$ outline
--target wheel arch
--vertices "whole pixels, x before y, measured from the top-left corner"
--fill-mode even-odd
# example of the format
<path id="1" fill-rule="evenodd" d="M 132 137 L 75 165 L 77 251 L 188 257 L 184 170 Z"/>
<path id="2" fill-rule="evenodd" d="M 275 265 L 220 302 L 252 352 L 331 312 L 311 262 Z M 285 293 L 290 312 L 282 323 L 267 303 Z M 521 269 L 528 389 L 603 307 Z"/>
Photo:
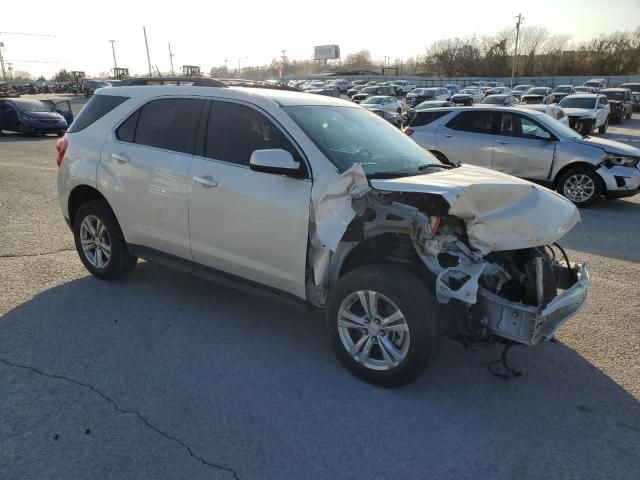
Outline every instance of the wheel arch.
<path id="1" fill-rule="evenodd" d="M 602 180 L 597 172 L 598 167 L 590 163 L 586 162 L 576 162 L 570 163 L 562 167 L 555 175 L 552 185 L 554 190 L 558 189 L 558 184 L 559 180 L 567 171 L 578 168 L 587 168 L 591 170 L 596 173 L 602 184 L 604 194 L 606 191 L 606 183 Z"/>
<path id="2" fill-rule="evenodd" d="M 110 208 L 117 220 L 117 217 L 106 199 L 96 188 L 83 184 L 75 187 L 70 193 L 68 201 L 68 205 L 69 219 L 72 226 L 74 222 L 76 213 L 81 206 L 91 201 L 99 200 L 104 201 L 106 205 Z"/>

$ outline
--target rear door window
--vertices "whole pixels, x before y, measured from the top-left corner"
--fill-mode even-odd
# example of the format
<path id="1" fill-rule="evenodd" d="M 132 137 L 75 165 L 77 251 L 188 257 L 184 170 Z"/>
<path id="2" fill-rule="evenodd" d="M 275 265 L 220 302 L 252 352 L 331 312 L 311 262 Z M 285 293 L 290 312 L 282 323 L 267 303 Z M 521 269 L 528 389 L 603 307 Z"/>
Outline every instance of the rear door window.
<path id="1" fill-rule="evenodd" d="M 149 146 L 184 153 L 192 153 L 197 131 L 197 127 L 204 104 L 204 100 L 189 98 L 172 98 L 168 99 L 153 100 L 142 107 L 124 123 L 120 126 L 117 132 L 118 138 L 123 141 L 129 141 L 136 144 Z M 135 130 L 133 126 L 135 116 L 137 116 Z M 135 132 L 131 138 L 131 131 Z"/>
<path id="2" fill-rule="evenodd" d="M 466 111 L 460 113 L 446 124 L 446 127 L 454 130 L 478 133 L 491 134 L 493 133 L 493 128 L 494 112 L 488 111 Z"/>

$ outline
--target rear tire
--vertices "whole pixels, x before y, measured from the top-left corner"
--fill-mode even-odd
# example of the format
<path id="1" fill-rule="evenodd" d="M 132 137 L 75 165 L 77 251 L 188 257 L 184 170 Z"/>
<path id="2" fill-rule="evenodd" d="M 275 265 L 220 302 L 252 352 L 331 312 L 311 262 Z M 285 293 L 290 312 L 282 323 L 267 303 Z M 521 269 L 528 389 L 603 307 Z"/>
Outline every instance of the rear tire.
<path id="1" fill-rule="evenodd" d="M 107 203 L 101 200 L 95 200 L 81 206 L 75 215 L 73 230 L 76 248 L 79 256 L 86 269 L 97 278 L 109 280 L 116 278 L 123 274 L 132 272 L 137 262 L 137 257 L 130 254 L 117 220 Z"/>
<path id="2" fill-rule="evenodd" d="M 439 327 L 442 309 L 424 283 L 410 273 L 397 267 L 386 265 L 368 265 L 351 271 L 339 280 L 331 290 L 325 312 L 332 347 L 340 363 L 356 376 L 370 383 L 384 387 L 396 387 L 410 383 L 419 377 L 436 356 L 441 342 L 443 329 Z"/>

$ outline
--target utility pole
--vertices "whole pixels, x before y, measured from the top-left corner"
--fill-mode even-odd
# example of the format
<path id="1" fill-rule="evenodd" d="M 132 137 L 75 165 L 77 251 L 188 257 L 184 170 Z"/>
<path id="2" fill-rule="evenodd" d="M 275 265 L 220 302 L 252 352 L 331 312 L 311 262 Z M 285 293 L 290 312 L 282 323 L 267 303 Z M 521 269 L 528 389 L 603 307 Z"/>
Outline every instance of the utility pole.
<path id="1" fill-rule="evenodd" d="M 146 52 L 148 63 L 149 77 L 153 77 L 152 71 L 152 67 L 151 67 L 149 51 L 147 37 L 146 31 L 146 27 L 144 25 L 143 28 L 145 43 Z"/>
<path id="2" fill-rule="evenodd" d="M 168 45 L 170 61 L 171 69 L 171 75 L 173 76 L 175 75 L 174 71 L 173 60 L 174 55 L 171 50 L 171 47 L 170 42 Z"/>
<path id="3" fill-rule="evenodd" d="M 523 19 L 522 14 L 519 14 L 517 18 L 516 29 L 516 37 L 514 53 L 512 69 L 511 82 L 511 88 L 515 87 L 514 86 L 514 80 L 516 68 L 517 60 L 517 53 L 519 37 L 519 32 L 521 23 Z"/>
<path id="4" fill-rule="evenodd" d="M 241 75 L 241 61 L 244 60 L 245 60 L 249 57 L 240 57 L 242 58 L 238 58 L 238 77 L 242 76 Z"/>
<path id="5" fill-rule="evenodd" d="M 8 70 L 9 72 L 10 80 L 13 80 L 13 63 L 9 62 L 7 62 Z"/>

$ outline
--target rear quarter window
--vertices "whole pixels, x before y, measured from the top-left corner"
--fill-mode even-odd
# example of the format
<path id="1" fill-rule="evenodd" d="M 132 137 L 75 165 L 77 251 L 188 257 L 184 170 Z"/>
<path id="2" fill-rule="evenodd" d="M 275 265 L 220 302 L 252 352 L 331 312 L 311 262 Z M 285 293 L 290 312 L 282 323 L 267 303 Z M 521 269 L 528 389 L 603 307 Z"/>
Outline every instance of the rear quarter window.
<path id="1" fill-rule="evenodd" d="M 91 98 L 72 123 L 66 132 L 73 133 L 83 130 L 126 101 L 129 97 L 109 95 L 94 95 Z"/>
<path id="2" fill-rule="evenodd" d="M 423 126 L 429 124 L 442 117 L 446 115 L 451 112 L 445 111 L 430 111 L 417 111 L 415 116 L 411 122 L 410 121 L 409 127 L 414 127 Z"/>

